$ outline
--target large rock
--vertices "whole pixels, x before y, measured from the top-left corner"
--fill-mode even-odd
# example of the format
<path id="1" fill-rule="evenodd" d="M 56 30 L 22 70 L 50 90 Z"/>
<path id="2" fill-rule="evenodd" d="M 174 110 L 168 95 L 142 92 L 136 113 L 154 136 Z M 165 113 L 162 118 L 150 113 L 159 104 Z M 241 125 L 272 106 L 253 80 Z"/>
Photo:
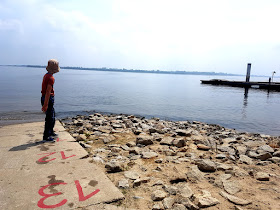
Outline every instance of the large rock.
<path id="1" fill-rule="evenodd" d="M 142 158 L 147 159 L 153 158 L 158 156 L 159 155 L 155 152 L 142 152 Z"/>
<path id="2" fill-rule="evenodd" d="M 229 170 L 233 170 L 233 167 L 231 165 L 220 163 L 218 163 L 217 166 L 217 170 L 228 171 Z"/>
<path id="3" fill-rule="evenodd" d="M 194 194 L 190 187 L 189 188 L 188 184 L 184 184 L 183 186 L 179 188 L 179 192 L 178 193 L 183 197 L 187 198 L 191 198 L 193 195 Z"/>
<path id="4" fill-rule="evenodd" d="M 197 144 L 197 149 L 207 151 L 211 148 L 210 147 L 203 144 Z"/>
<path id="5" fill-rule="evenodd" d="M 129 188 L 129 183 L 127 179 L 123 179 L 118 182 L 118 187 L 121 188 L 125 189 Z"/>
<path id="6" fill-rule="evenodd" d="M 136 140 L 136 144 L 149 145 L 153 144 L 153 137 L 148 135 L 139 135 Z"/>
<path id="7" fill-rule="evenodd" d="M 105 168 L 108 170 L 106 171 L 110 173 L 119 172 L 123 170 L 123 169 L 122 165 L 118 162 L 116 161 L 111 161 L 105 165 Z"/>
<path id="8" fill-rule="evenodd" d="M 243 163 L 245 163 L 249 165 L 252 165 L 253 164 L 253 160 L 249 157 L 245 155 L 240 155 L 239 161 Z"/>
<path id="9" fill-rule="evenodd" d="M 212 206 L 213 206 L 220 203 L 217 199 L 211 196 L 211 193 L 205 190 L 202 190 L 203 194 L 202 196 L 198 196 L 198 206 L 201 208 L 206 208 Z"/>
<path id="10" fill-rule="evenodd" d="M 264 145 L 259 147 L 258 146 L 258 150 L 262 150 L 266 152 L 273 153 L 274 151 L 274 149 L 268 145 Z"/>
<path id="11" fill-rule="evenodd" d="M 163 202 L 162 202 L 165 209 L 171 209 L 174 203 L 175 203 L 175 199 L 171 197 L 167 197 L 163 199 Z"/>
<path id="12" fill-rule="evenodd" d="M 257 180 L 262 181 L 269 181 L 269 174 L 262 172 L 257 172 L 255 177 L 256 177 Z"/>
<path id="13" fill-rule="evenodd" d="M 198 169 L 197 165 L 193 165 L 195 166 L 191 166 L 190 170 L 186 173 L 186 175 L 188 179 L 188 180 L 193 181 L 202 181 L 204 178 L 204 174 Z"/>
<path id="14" fill-rule="evenodd" d="M 180 148 L 181 147 L 187 146 L 186 145 L 186 144 L 185 140 L 181 138 L 182 139 L 175 139 L 172 143 L 173 145 Z"/>
<path id="15" fill-rule="evenodd" d="M 152 210 L 164 210 L 164 207 L 162 203 L 157 203 L 153 205 Z"/>
<path id="16" fill-rule="evenodd" d="M 264 152 L 266 151 L 263 152 L 259 154 L 257 154 L 256 158 L 261 160 L 264 161 L 272 157 L 271 153 L 269 152 Z"/>
<path id="17" fill-rule="evenodd" d="M 251 203 L 251 202 L 237 197 L 229 194 L 225 192 L 221 191 L 220 194 L 221 195 L 227 199 L 231 202 L 237 205 L 247 205 Z"/>
<path id="18" fill-rule="evenodd" d="M 125 177 L 133 180 L 139 179 L 140 177 L 138 173 L 133 171 L 125 171 L 124 174 Z"/>
<path id="19" fill-rule="evenodd" d="M 198 160 L 200 161 L 196 161 L 198 162 L 196 163 L 199 169 L 200 170 L 204 172 L 215 172 L 217 168 L 215 163 L 213 161 L 209 160 Z"/>
<path id="20" fill-rule="evenodd" d="M 158 190 L 154 191 L 151 195 L 151 199 L 154 201 L 160 201 L 164 199 L 167 195 L 167 193 L 161 190 Z"/>
<path id="21" fill-rule="evenodd" d="M 273 157 L 269 159 L 268 160 L 274 163 L 280 163 L 280 157 Z"/>
<path id="22" fill-rule="evenodd" d="M 177 135 L 181 136 L 190 137 L 191 135 L 191 130 L 188 130 L 178 129 L 174 131 L 178 134 Z"/>
<path id="23" fill-rule="evenodd" d="M 186 205 L 181 204 L 174 204 L 172 210 L 185 210 L 188 209 L 184 206 Z"/>
<path id="24" fill-rule="evenodd" d="M 166 192 L 172 195 L 176 195 L 178 191 L 178 188 L 175 186 L 168 186 L 166 184 L 163 188 Z"/>
<path id="25" fill-rule="evenodd" d="M 170 145 L 168 146 L 172 145 L 172 143 L 174 139 L 175 138 L 169 137 L 166 137 L 162 138 L 162 140 L 160 142 L 161 145 Z"/>
<path id="26" fill-rule="evenodd" d="M 273 153 L 273 156 L 278 157 L 280 157 L 280 151 L 277 151 Z"/>
<path id="27" fill-rule="evenodd" d="M 232 194 L 232 195 L 237 193 L 237 192 L 241 191 L 241 188 L 239 187 L 239 183 L 235 181 L 225 180 L 226 179 L 222 180 L 224 188 L 227 193 Z"/>
<path id="28" fill-rule="evenodd" d="M 239 155 L 245 155 L 247 151 L 247 147 L 245 146 L 238 145 L 240 146 L 236 146 L 238 147 L 236 148 L 238 152 Z"/>

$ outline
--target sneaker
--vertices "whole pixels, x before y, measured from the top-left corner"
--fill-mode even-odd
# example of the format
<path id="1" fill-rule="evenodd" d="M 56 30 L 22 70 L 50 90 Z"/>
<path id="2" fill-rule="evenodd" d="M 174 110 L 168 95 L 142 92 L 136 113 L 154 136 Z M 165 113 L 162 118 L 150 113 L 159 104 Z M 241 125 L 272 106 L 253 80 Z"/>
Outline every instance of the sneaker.
<path id="1" fill-rule="evenodd" d="M 47 137 L 49 138 L 43 140 L 43 141 L 52 142 L 56 142 L 54 141 L 56 140 L 51 137 Z"/>
<path id="2" fill-rule="evenodd" d="M 54 132 L 49 136 L 56 137 L 58 136 L 58 134 Z"/>

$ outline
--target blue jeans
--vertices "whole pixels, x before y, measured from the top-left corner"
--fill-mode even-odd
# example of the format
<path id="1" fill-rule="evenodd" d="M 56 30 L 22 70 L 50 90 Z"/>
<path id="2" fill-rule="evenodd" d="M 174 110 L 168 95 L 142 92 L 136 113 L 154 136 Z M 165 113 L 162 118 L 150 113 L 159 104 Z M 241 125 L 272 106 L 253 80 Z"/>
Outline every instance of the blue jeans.
<path id="1" fill-rule="evenodd" d="M 44 140 L 48 139 L 48 137 L 49 137 L 54 133 L 53 129 L 55 124 L 55 117 L 54 100 L 54 96 L 50 96 L 49 102 L 48 104 L 48 108 L 46 112 L 45 123 L 45 125 L 43 137 Z M 46 96 L 42 96 L 41 99 L 41 103 L 42 107 L 44 105 L 45 97 Z"/>

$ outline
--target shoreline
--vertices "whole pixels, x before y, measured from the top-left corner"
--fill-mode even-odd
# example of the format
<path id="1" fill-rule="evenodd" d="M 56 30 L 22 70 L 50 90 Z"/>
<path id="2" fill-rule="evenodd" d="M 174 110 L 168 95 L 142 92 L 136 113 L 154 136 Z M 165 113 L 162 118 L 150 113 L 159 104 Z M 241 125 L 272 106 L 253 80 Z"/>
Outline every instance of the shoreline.
<path id="1" fill-rule="evenodd" d="M 233 128 L 229 128 L 225 126 L 215 123 L 209 123 L 201 121 L 193 120 L 180 120 L 170 119 L 167 117 L 155 117 L 151 115 L 147 115 L 129 114 L 118 113 L 106 112 L 100 112 L 93 110 L 91 111 L 80 111 L 60 112 L 56 113 L 56 120 L 63 121 L 66 119 L 68 119 L 79 116 L 88 116 L 98 112 L 99 113 L 103 115 L 110 115 L 114 116 L 121 115 L 127 116 L 132 115 L 139 118 L 144 118 L 148 119 L 157 118 L 161 120 L 175 122 L 186 121 L 193 122 L 193 121 L 205 124 L 219 126 L 223 127 L 227 129 L 242 133 L 246 133 L 262 135 L 274 137 L 280 137 L 280 134 L 278 135 L 256 132 L 246 131 L 246 129 L 242 130 L 237 129 Z M 1 113 L 0 120 L 0 127 L 2 127 L 7 125 L 11 125 L 27 123 L 44 121 L 45 119 L 45 115 L 43 112 L 25 111 L 20 111 L 16 112 L 5 112 Z"/>
<path id="2" fill-rule="evenodd" d="M 99 165 L 110 179 L 124 194 L 125 199 L 116 204 L 124 209 L 130 207 L 137 209 L 200 209 L 214 206 L 220 209 L 240 209 L 239 205 L 251 209 L 277 209 L 280 197 L 280 137 L 242 132 L 216 125 L 203 123 L 195 121 L 168 121 L 157 118 L 148 119 L 131 115 L 103 115 L 99 113 L 87 116 L 78 116 L 61 121 L 63 126 L 72 136 L 88 153 L 93 162 Z"/>

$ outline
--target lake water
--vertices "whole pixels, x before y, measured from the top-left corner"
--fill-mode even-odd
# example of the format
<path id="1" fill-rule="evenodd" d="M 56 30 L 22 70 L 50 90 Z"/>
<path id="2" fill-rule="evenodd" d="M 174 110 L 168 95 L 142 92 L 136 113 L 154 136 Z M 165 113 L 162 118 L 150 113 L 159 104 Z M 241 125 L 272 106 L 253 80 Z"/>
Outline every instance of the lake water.
<path id="1" fill-rule="evenodd" d="M 265 90 L 250 89 L 247 98 L 244 94 L 244 89 L 231 87 L 206 85 L 200 83 L 200 79 L 209 79 L 218 78 L 232 80 L 244 80 L 245 77 L 212 76 L 136 73 L 109 72 L 74 70 L 66 70 L 62 69 L 59 73 L 54 75 L 55 79 L 55 107 L 58 119 L 79 114 L 85 114 L 95 112 L 118 113 L 139 115 L 147 117 L 158 117 L 162 119 L 175 120 L 193 120 L 220 125 L 242 131 L 268 134 L 276 136 L 280 136 L 280 92 L 269 92 Z M 44 119 L 44 114 L 40 112 L 41 108 L 40 101 L 41 82 L 46 70 L 41 68 L 9 67 L 0 67 L 1 76 L 0 79 L 0 121 L 1 125 L 13 122 L 40 120 Z M 251 81 L 267 81 L 269 78 L 255 77 L 251 77 Z M 274 80 L 279 82 L 279 77 Z"/>

